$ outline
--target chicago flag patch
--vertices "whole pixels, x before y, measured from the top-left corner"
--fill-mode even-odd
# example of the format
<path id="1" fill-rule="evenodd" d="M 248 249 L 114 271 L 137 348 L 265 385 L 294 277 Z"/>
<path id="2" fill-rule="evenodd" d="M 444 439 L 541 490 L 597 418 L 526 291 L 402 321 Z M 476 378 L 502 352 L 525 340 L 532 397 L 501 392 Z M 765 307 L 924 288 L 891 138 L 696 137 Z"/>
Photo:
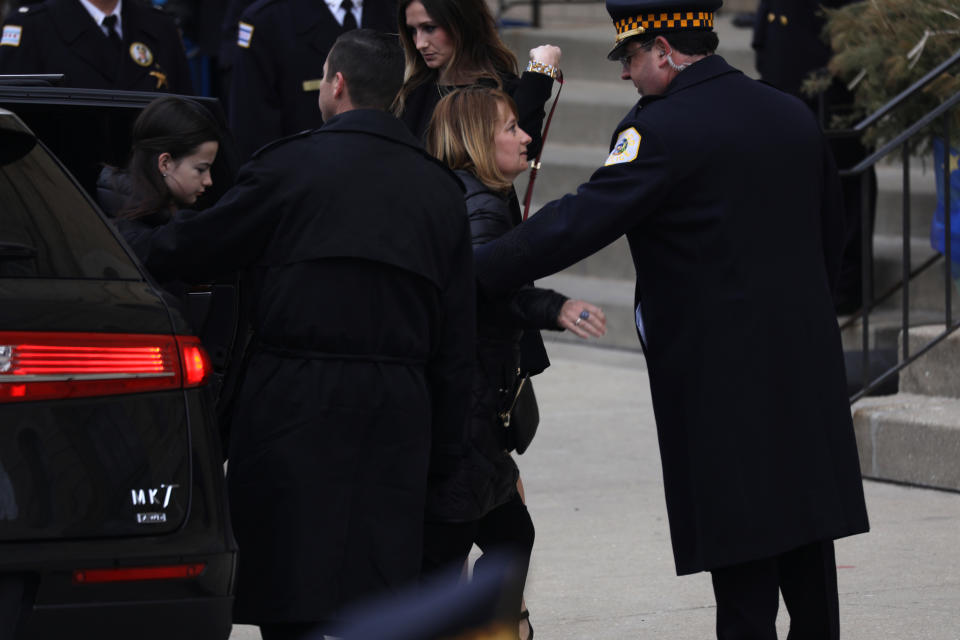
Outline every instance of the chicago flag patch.
<path id="1" fill-rule="evenodd" d="M 238 38 L 237 45 L 243 48 L 249 48 L 251 44 L 254 30 L 254 26 L 241 21 L 238 26 Z"/>
<path id="2" fill-rule="evenodd" d="M 8 25 L 3 28 L 2 37 L 0 40 L 0 46 L 9 46 L 18 47 L 20 44 L 22 31 L 22 27 L 17 25 Z"/>

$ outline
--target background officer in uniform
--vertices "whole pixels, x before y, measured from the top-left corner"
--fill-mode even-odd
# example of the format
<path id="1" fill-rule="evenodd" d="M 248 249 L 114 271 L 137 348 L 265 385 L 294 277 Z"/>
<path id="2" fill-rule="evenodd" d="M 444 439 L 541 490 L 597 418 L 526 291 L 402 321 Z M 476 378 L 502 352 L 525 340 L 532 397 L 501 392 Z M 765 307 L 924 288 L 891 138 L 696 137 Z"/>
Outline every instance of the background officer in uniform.
<path id="1" fill-rule="evenodd" d="M 161 11 L 132 0 L 49 0 L 41 4 L 21 7 L 7 18 L 0 43 L 0 74 L 61 73 L 65 75 L 63 86 L 104 89 L 117 89 L 192 94 L 193 90 L 182 42 L 173 20 Z"/>
<path id="2" fill-rule="evenodd" d="M 803 81 L 813 72 L 824 70 L 832 54 L 822 34 L 825 21 L 824 8 L 841 8 L 854 0 L 761 0 L 756 15 L 752 45 L 756 52 L 756 65 L 762 80 L 805 101 L 816 114 L 821 110 L 821 98 L 804 94 L 802 88 Z M 862 232 L 863 194 L 860 175 L 840 178 L 848 220 L 847 238 L 834 297 L 837 314 L 850 314 L 862 307 Z M 836 78 L 822 96 L 823 126 L 830 127 L 834 115 L 844 115 L 853 108 L 853 94 Z M 828 140 L 836 165 L 842 169 L 853 167 L 870 154 L 857 137 L 840 137 Z M 864 177 L 868 182 L 867 210 L 873 228 L 877 193 L 876 171 L 871 167 Z"/>
<path id="3" fill-rule="evenodd" d="M 831 297 L 844 240 L 844 216 L 837 174 L 813 113 L 799 100 L 751 79 L 714 54 L 718 39 L 710 27 L 720 0 L 606 0 L 618 33 L 611 59 L 622 61 L 622 78 L 632 80 L 642 97 L 615 130 L 608 159 L 578 191 L 548 205 L 511 233 L 474 251 L 478 278 L 487 289 L 504 290 L 560 270 L 626 234 L 636 269 L 636 317 L 646 354 L 659 440 L 672 543 L 678 575 L 711 570 L 717 603 L 717 635 L 722 639 L 775 640 L 779 588 L 791 614 L 791 640 L 838 638 L 839 618 L 833 540 L 869 529 L 846 387 L 841 343 Z"/>
<path id="4" fill-rule="evenodd" d="M 475 334 L 475 295 L 470 237 L 461 185 L 452 173 L 427 154 L 399 120 L 386 112 L 403 79 L 403 57 L 394 37 L 356 29 L 338 38 L 329 56 L 319 94 L 326 125 L 264 147 L 241 169 L 236 185 L 213 207 L 202 212 L 181 211 L 166 225 L 126 237 L 156 279 L 194 279 L 247 267 L 254 338 L 235 404 L 230 439 L 228 480 L 233 527 L 240 547 L 235 622 L 261 625 L 264 639 L 309 637 L 310 633 L 327 633 L 346 605 L 415 581 L 419 575 L 427 475 L 450 473 L 459 463 L 469 407 Z"/>
<path id="5" fill-rule="evenodd" d="M 317 106 L 317 92 L 322 75 L 322 65 L 334 40 L 342 33 L 360 27 L 386 32 L 397 32 L 396 0 L 259 0 L 245 10 L 236 29 L 236 48 L 232 63 L 230 98 L 228 104 L 229 121 L 241 156 L 244 160 L 261 146 L 277 138 L 320 126 L 323 121 Z"/>

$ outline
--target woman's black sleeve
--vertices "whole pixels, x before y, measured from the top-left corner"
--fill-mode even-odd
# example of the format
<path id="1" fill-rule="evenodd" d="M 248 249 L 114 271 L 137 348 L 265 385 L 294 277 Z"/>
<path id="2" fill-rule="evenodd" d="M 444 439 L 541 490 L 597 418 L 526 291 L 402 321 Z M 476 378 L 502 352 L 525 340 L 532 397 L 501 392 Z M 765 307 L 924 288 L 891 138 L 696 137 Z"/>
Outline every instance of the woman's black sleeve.
<path id="1" fill-rule="evenodd" d="M 528 146 L 528 157 L 532 159 L 538 154 L 542 145 L 542 129 L 545 116 L 545 104 L 549 100 L 553 86 L 553 79 L 549 76 L 541 73 L 531 72 L 524 72 L 520 78 L 509 76 L 504 79 L 504 90 L 513 97 L 518 109 L 518 124 L 533 139 Z"/>
<path id="2" fill-rule="evenodd" d="M 552 290 L 536 288 L 529 284 L 505 296 L 494 299 L 480 297 L 478 304 L 482 305 L 484 318 L 498 325 L 527 329 L 548 329 L 559 330 L 557 319 L 561 308 L 567 297 Z M 472 243 L 475 248 L 493 240 L 508 232 L 512 228 L 506 203 L 491 194 L 479 194 L 468 200 L 469 218 Z"/>
<path id="3" fill-rule="evenodd" d="M 552 290 L 540 288 L 529 285 L 525 285 L 511 296 L 509 307 L 510 315 L 514 321 L 514 326 L 526 329 L 536 329 L 563 330 L 558 324 L 558 319 L 562 306 L 569 297 Z"/>

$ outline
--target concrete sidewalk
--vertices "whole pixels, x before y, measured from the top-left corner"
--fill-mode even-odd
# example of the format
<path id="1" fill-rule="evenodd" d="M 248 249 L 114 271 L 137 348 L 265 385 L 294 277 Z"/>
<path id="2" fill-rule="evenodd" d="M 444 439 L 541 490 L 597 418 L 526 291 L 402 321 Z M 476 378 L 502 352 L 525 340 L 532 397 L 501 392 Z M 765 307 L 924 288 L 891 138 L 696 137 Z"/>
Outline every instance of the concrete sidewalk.
<path id="1" fill-rule="evenodd" d="M 709 575 L 675 576 L 665 509 L 655 426 L 642 354 L 554 342 L 547 343 L 553 366 L 535 380 L 542 417 L 537 439 L 526 454 L 518 458 L 537 535 L 526 595 L 536 633 L 539 640 L 632 639 L 706 640 L 714 636 L 714 606 Z M 865 482 L 872 532 L 837 542 L 842 631 L 845 640 L 909 639 L 914 640 L 960 640 L 960 494 Z M 235 626 L 233 640 L 260 638 L 255 628 Z M 781 638 L 786 638 L 786 611 L 781 607 Z"/>
<path id="2" fill-rule="evenodd" d="M 519 461 L 538 534 L 527 595 L 538 638 L 564 640 L 591 638 L 658 638 L 701 640 L 713 637 L 714 609 L 709 574 L 675 577 L 666 516 L 655 427 L 643 357 L 639 354 L 549 342 L 552 367 L 536 379 L 543 420 L 535 442 Z M 960 640 L 960 495 L 867 481 L 865 485 L 872 532 L 837 542 L 842 629 L 845 640 L 875 640 L 879 639 Z M 781 638 L 786 637 L 786 610 L 781 606 Z"/>

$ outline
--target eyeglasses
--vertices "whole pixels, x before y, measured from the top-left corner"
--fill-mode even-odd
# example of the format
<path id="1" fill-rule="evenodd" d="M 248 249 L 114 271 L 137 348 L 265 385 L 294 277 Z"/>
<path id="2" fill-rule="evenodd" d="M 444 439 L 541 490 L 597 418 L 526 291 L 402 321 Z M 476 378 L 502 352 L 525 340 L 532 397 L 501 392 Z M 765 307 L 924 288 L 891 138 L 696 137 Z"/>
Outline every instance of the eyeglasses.
<path id="1" fill-rule="evenodd" d="M 638 49 L 633 51 L 633 52 L 619 58 L 619 61 L 624 71 L 628 70 L 630 67 L 632 58 L 641 50 Z"/>
<path id="2" fill-rule="evenodd" d="M 629 53 L 619 58 L 623 70 L 625 71 L 629 70 L 631 63 L 633 57 L 643 51 L 650 51 L 654 45 L 652 41 L 648 44 L 641 44 L 635 48 Z"/>

